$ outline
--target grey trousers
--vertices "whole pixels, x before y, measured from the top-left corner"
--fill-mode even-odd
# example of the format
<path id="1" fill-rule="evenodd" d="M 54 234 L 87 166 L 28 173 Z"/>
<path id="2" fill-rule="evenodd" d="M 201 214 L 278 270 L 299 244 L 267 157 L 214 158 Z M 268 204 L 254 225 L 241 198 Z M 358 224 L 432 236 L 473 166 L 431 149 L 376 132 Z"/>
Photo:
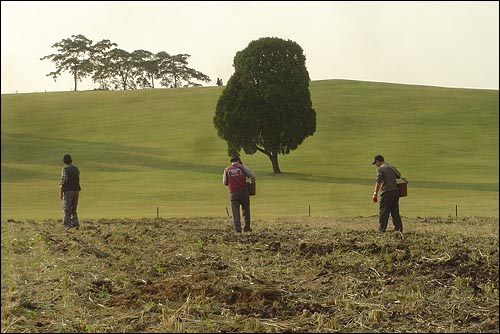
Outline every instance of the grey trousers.
<path id="1" fill-rule="evenodd" d="M 399 192 L 396 188 L 395 190 L 386 191 L 382 193 L 380 202 L 379 211 L 379 231 L 385 232 L 388 224 L 389 215 L 392 215 L 392 220 L 396 230 L 402 232 L 403 228 L 402 222 L 399 211 Z"/>
<path id="2" fill-rule="evenodd" d="M 78 219 L 77 210 L 78 203 L 79 191 L 65 191 L 63 194 L 63 221 L 65 227 L 79 227 L 79 223 Z"/>
<path id="3" fill-rule="evenodd" d="M 240 190 L 230 193 L 230 199 L 232 212 L 233 222 L 235 232 L 240 233 L 241 229 L 240 206 L 241 206 L 243 216 L 244 220 L 244 231 L 250 231 L 250 201 L 248 189 L 246 187 Z"/>

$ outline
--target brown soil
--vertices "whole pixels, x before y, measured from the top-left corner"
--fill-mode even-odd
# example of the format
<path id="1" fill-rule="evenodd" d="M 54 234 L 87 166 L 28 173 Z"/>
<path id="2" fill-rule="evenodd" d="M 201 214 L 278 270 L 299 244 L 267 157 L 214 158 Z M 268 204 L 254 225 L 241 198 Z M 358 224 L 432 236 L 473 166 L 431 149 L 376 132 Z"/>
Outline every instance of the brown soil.
<path id="1" fill-rule="evenodd" d="M 7 223 L 22 237 L 23 230 L 35 230 L 49 255 L 35 267 L 39 272 L 36 284 L 18 280 L 16 297 L 11 296 L 12 287 L 2 281 L 2 332 L 278 332 L 499 332 L 498 285 L 498 218 L 471 217 L 462 219 L 434 217 L 405 219 L 405 232 L 377 233 L 375 216 L 336 219 L 281 219 L 274 221 L 254 221 L 252 232 L 235 236 L 229 218 L 202 218 L 83 220 L 79 230 L 64 231 L 61 222 L 2 222 L 2 234 Z M 13 254 L 28 256 L 28 250 L 12 248 Z M 19 306 L 5 311 L 3 306 L 16 301 Z M 478 233 L 460 232 L 464 225 Z M 2 267 L 4 263 L 4 242 L 2 237 Z"/>

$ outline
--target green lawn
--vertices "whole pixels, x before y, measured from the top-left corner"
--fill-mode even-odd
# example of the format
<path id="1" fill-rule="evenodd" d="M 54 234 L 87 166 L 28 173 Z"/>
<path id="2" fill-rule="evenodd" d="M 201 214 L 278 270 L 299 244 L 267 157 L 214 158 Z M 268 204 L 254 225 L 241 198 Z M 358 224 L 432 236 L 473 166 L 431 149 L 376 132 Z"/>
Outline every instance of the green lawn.
<path id="1" fill-rule="evenodd" d="M 155 217 L 158 207 L 162 217 L 224 216 L 229 208 L 227 189 L 222 184 L 222 171 L 228 163 L 226 143 L 218 137 L 212 122 L 217 101 L 224 87 L 204 87 L 126 91 L 92 91 L 1 95 L 1 219 L 49 219 L 62 217 L 58 186 L 63 154 L 72 153 L 74 164 L 80 168 L 82 189 L 78 211 L 81 218 Z M 409 179 L 408 197 L 401 199 L 401 215 L 410 217 L 454 215 L 457 207 L 459 216 L 499 216 L 499 154 L 498 147 L 499 111 L 498 90 L 459 89 L 341 80 L 311 81 L 311 96 L 317 115 L 317 132 L 289 155 L 279 157 L 282 174 L 274 176 L 269 158 L 260 153 L 249 156 L 242 154 L 242 161 L 257 173 L 257 195 L 252 198 L 252 214 L 256 219 L 289 216 L 308 216 L 310 207 L 311 216 L 331 217 L 376 215 L 379 207 L 371 202 L 376 167 L 370 164 L 375 154 L 381 154 Z"/>

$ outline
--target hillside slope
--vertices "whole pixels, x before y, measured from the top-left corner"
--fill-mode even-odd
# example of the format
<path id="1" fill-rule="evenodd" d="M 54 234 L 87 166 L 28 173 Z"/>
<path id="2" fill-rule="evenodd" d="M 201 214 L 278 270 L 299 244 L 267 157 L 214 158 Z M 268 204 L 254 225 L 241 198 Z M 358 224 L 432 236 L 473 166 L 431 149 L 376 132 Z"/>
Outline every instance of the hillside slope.
<path id="1" fill-rule="evenodd" d="M 126 91 L 93 91 L 2 95 L 1 144 L 2 219 L 44 219 L 61 217 L 61 204 L 57 193 L 63 154 L 71 152 L 75 164 L 81 169 L 82 190 L 78 214 L 87 218 L 140 217 L 155 217 L 158 209 L 161 217 L 225 216 L 228 205 L 227 191 L 221 182 L 223 168 L 228 164 L 225 142 L 218 137 L 212 123 L 216 103 L 224 87 L 193 88 Z M 289 155 L 280 156 L 281 175 L 274 175 L 269 160 L 261 153 L 241 158 L 258 175 L 257 196 L 252 198 L 252 214 L 256 217 L 311 216 L 369 216 L 377 213 L 377 208 L 371 201 L 375 170 L 370 163 L 375 154 L 383 154 L 388 162 L 396 165 L 409 180 L 409 196 L 401 200 L 402 216 L 444 216 L 451 215 L 498 216 L 498 91 L 444 88 L 343 80 L 311 81 L 310 90 L 317 117 L 317 132 Z"/>

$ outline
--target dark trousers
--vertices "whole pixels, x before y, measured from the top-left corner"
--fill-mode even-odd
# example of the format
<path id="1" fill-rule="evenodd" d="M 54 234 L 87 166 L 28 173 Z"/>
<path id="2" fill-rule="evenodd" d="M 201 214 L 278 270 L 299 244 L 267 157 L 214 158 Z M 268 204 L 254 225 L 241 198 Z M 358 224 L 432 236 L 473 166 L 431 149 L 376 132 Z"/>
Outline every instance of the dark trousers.
<path id="1" fill-rule="evenodd" d="M 79 193 L 78 191 L 65 191 L 63 195 L 63 221 L 65 227 L 78 227 L 79 225 L 77 210 L 78 203 Z"/>
<path id="2" fill-rule="evenodd" d="M 396 188 L 395 190 L 386 191 L 382 193 L 380 202 L 379 211 L 379 231 L 385 232 L 388 222 L 389 216 L 390 214 L 396 230 L 402 232 L 403 228 L 402 221 L 399 212 L 399 192 Z"/>
<path id="3" fill-rule="evenodd" d="M 241 233 L 241 229 L 240 206 L 241 206 L 243 216 L 244 220 L 244 231 L 250 231 L 250 202 L 248 188 L 244 187 L 246 188 L 241 189 L 241 190 L 230 193 L 230 199 L 232 212 L 233 222 L 235 232 Z"/>

